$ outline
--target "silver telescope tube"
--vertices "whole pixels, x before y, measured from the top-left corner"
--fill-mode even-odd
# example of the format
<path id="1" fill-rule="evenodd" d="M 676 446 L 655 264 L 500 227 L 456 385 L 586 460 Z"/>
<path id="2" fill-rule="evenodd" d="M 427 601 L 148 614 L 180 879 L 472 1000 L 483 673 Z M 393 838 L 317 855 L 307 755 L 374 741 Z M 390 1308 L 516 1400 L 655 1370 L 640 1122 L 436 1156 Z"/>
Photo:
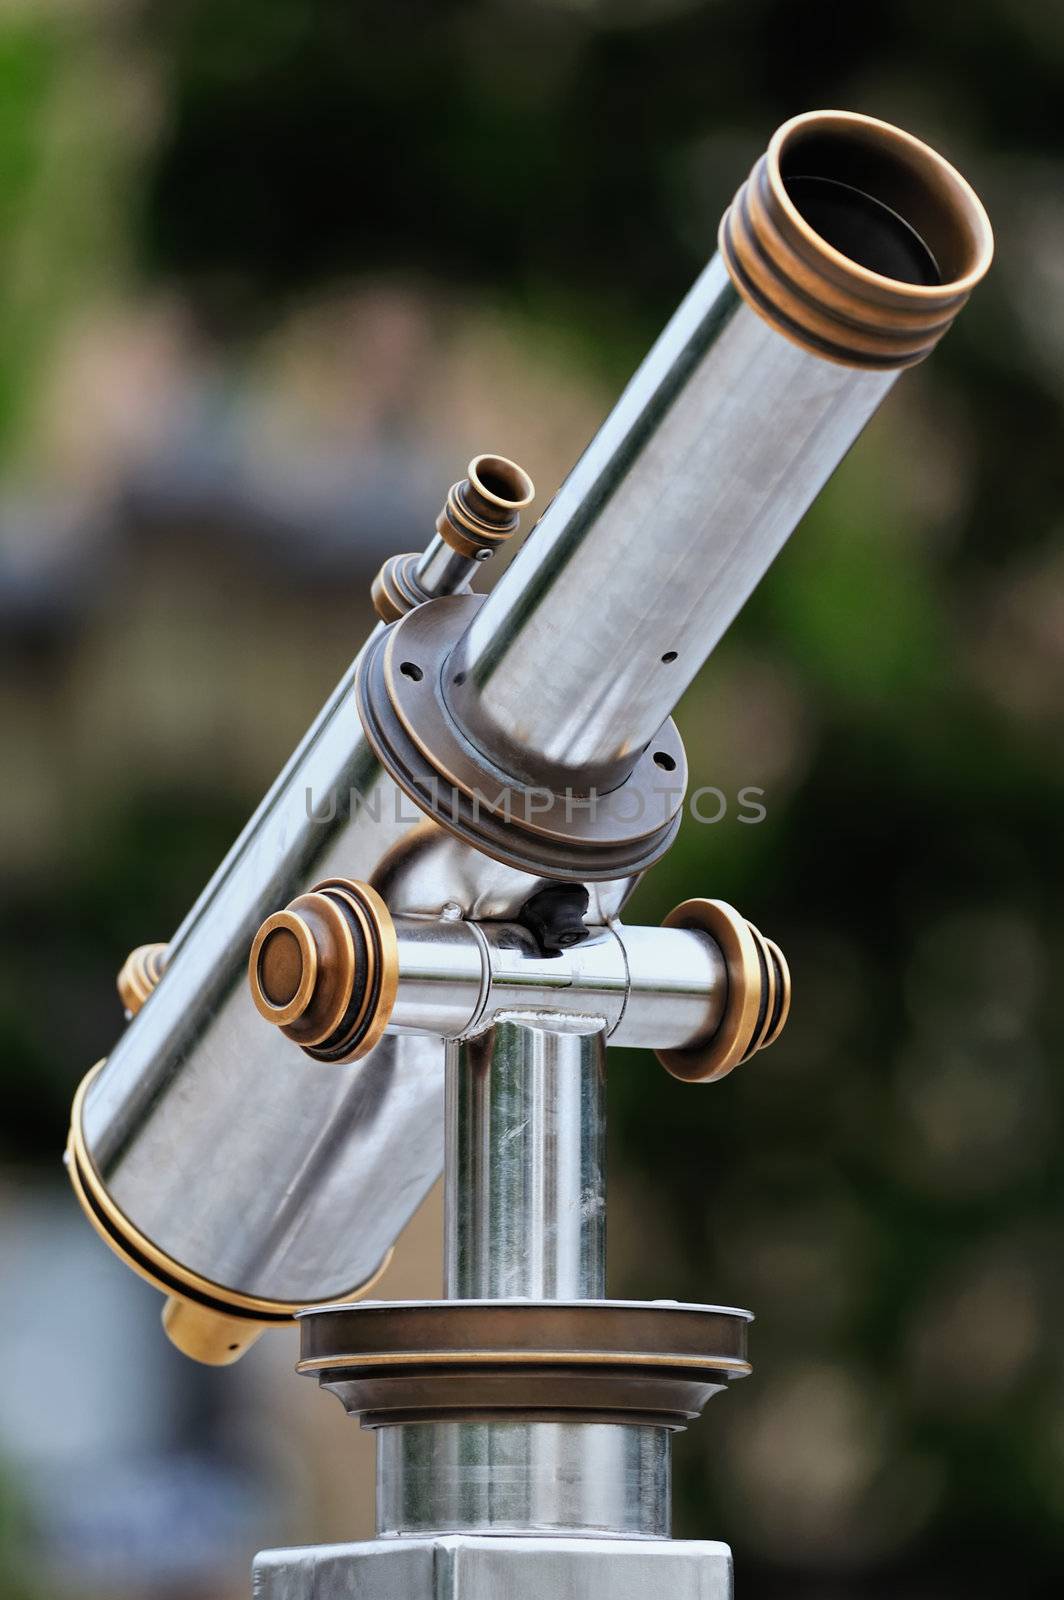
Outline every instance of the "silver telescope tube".
<path id="1" fill-rule="evenodd" d="M 526 782 L 609 792 L 627 776 L 904 366 L 928 354 L 989 264 L 993 241 L 984 209 L 963 178 L 929 148 L 883 122 L 842 113 L 813 113 L 781 127 L 722 222 L 719 252 L 702 273 L 555 498 L 509 572 L 481 607 L 452 654 L 447 679 L 450 709 L 471 740 L 502 769 Z"/>
<path id="2" fill-rule="evenodd" d="M 452 722 L 498 771 L 524 782 L 582 792 L 619 786 L 901 369 L 928 354 L 988 267 L 993 244 L 984 210 L 964 180 L 927 146 L 873 119 L 830 112 L 794 119 L 778 132 L 723 219 L 719 249 L 522 551 L 454 644 L 445 676 Z M 262 920 L 317 879 L 358 876 L 401 898 L 404 884 L 388 871 L 426 821 L 383 770 L 358 721 L 355 663 L 174 939 L 161 982 L 77 1099 L 68 1155 L 72 1179 L 92 1223 L 138 1272 L 221 1318 L 226 1335 L 171 1328 L 181 1347 L 212 1361 L 232 1359 L 257 1325 L 287 1319 L 296 1307 L 348 1295 L 369 1280 L 443 1165 L 443 1045 L 435 1037 L 387 1036 L 355 1064 L 314 1062 L 254 1013 L 245 981 L 249 948 Z M 388 575 L 382 591 L 394 614 L 466 581 L 473 563 L 531 491 L 494 457 L 482 480 L 455 486 L 437 528 L 444 540 Z M 459 844 L 436 853 L 431 895 L 409 911 L 491 904 L 495 918 L 515 914 L 538 882 Z"/>

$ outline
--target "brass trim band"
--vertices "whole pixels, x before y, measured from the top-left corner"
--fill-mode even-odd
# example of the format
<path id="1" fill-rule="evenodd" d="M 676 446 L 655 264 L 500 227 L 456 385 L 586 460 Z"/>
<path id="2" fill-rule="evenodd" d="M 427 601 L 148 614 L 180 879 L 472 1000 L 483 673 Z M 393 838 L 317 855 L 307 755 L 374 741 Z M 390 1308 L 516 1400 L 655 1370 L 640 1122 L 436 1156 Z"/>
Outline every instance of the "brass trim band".
<path id="1" fill-rule="evenodd" d="M 83 1078 L 73 1100 L 65 1163 L 72 1188 L 90 1225 L 116 1255 L 140 1277 L 169 1297 L 163 1320 L 168 1332 L 186 1353 L 215 1366 L 238 1358 L 265 1327 L 288 1324 L 308 1303 L 279 1301 L 253 1296 L 206 1279 L 169 1256 L 144 1235 L 117 1206 L 98 1175 L 83 1138 L 82 1109 L 87 1089 L 105 1064 L 102 1060 Z M 170 1304 L 175 1299 L 216 1317 L 253 1329 L 251 1336 L 234 1329 L 217 1355 L 196 1352 L 177 1336 L 176 1315 Z M 394 1254 L 389 1250 L 372 1275 L 344 1298 L 358 1299 L 376 1286 Z M 202 1335 L 202 1320 L 197 1328 L 199 1349 L 206 1352 L 209 1347 Z M 332 1296 L 315 1304 L 328 1304 L 336 1297 Z"/>
<path id="2" fill-rule="evenodd" d="M 966 180 L 929 146 L 887 123 L 859 114 L 827 111 L 803 114 L 783 124 L 726 211 L 719 228 L 719 248 L 733 282 L 744 299 L 777 330 L 818 356 L 850 366 L 886 370 L 906 367 L 924 359 L 947 330 L 990 265 L 994 240 L 985 209 Z M 789 180 L 818 177 L 817 164 L 826 158 L 832 171 L 844 171 L 851 186 L 860 187 L 862 172 L 867 171 L 870 197 L 932 248 L 942 281 L 934 285 L 890 279 L 849 258 L 814 230 L 788 192 Z"/>
<path id="3" fill-rule="evenodd" d="M 738 1377 L 749 1376 L 753 1369 L 749 1361 L 733 1357 L 676 1355 L 665 1352 L 619 1352 L 607 1350 L 535 1350 L 435 1350 L 431 1352 L 431 1365 L 480 1365 L 519 1364 L 616 1366 L 633 1365 L 642 1367 L 687 1368 L 704 1369 L 708 1366 Z M 423 1365 L 427 1358 L 425 1352 L 415 1350 L 371 1354 L 351 1353 L 328 1357 L 301 1359 L 295 1368 L 300 1374 L 366 1367 L 389 1366 L 411 1367 Z"/>

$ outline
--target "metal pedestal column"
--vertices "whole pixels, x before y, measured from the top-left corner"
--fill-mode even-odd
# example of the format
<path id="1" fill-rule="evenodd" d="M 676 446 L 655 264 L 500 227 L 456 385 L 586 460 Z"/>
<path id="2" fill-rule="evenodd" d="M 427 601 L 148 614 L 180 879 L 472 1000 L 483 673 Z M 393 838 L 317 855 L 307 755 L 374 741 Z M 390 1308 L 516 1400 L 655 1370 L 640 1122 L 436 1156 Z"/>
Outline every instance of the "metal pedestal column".
<path id="1" fill-rule="evenodd" d="M 484 1420 L 408 1421 L 377 1428 L 377 1539 L 362 1544 L 268 1552 L 256 1558 L 254 1578 L 256 1600 L 562 1600 L 642 1600 L 658 1591 L 674 1600 L 731 1600 L 731 1558 L 724 1544 L 670 1541 L 670 1434 L 667 1427 L 591 1420 Z M 598 1019 L 567 1019 L 564 1032 L 544 1025 L 548 1019 L 511 1017 L 469 1042 L 448 1046 L 445 1257 L 447 1298 L 460 1301 L 602 1301 L 605 1293 L 605 1036 Z"/>

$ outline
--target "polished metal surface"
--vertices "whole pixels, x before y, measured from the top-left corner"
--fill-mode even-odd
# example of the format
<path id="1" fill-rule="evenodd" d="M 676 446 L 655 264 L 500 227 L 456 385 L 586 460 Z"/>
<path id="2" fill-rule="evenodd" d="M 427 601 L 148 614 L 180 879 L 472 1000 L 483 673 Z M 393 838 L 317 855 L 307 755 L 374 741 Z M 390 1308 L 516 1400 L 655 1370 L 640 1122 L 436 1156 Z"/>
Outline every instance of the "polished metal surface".
<path id="1" fill-rule="evenodd" d="M 456 593 L 466 588 L 482 561 L 490 558 L 491 552 L 486 550 L 479 558 L 465 556 L 456 551 L 437 533 L 432 538 L 414 569 L 416 581 L 428 596 Z"/>
<path id="2" fill-rule="evenodd" d="M 483 1536 L 454 1535 L 431 1538 L 387 1538 L 364 1543 L 274 1550 L 262 1553 L 254 1560 L 254 1600 L 732 1600 L 732 1565 L 729 1547 L 717 1542 L 558 1537 L 523 1537 L 500 1534 Z"/>
<path id="3" fill-rule="evenodd" d="M 526 902 L 553 880 L 523 872 L 468 847 L 439 824 L 426 817 L 408 831 L 384 859 L 373 876 L 373 885 L 385 898 L 393 915 L 459 913 L 472 920 L 514 921 Z M 618 915 L 639 880 L 637 875 L 587 884 L 590 898 L 588 922 L 602 925 Z"/>
<path id="4" fill-rule="evenodd" d="M 479 1033 L 510 1015 L 541 1015 L 545 1025 L 586 1031 L 604 1028 L 611 1044 L 655 1048 L 680 1048 L 712 1036 L 721 1018 L 728 978 L 720 947 L 705 935 L 684 929 L 614 926 L 593 928 L 588 939 L 558 955 L 541 956 L 530 933 L 515 924 L 474 924 L 456 917 L 435 919 L 402 916 L 394 918 L 398 950 L 398 987 L 389 1027 L 394 1032 L 426 1032 L 451 1040 Z"/>
<path id="5" fill-rule="evenodd" d="M 460 1532 L 605 1535 L 667 1539 L 670 1531 L 670 1434 L 666 1428 L 609 1423 L 517 1422 L 419 1423 L 377 1429 L 377 1529 L 379 1535 Z"/>
<path id="6" fill-rule="evenodd" d="M 355 1066 L 337 1069 L 316 1064 L 255 1013 L 245 968 L 254 933 L 265 916 L 311 882 L 346 870 L 367 878 L 417 814 L 381 773 L 362 735 L 353 701 L 354 667 L 349 671 L 172 941 L 165 976 L 120 1039 L 86 1094 L 83 1121 L 86 1150 L 117 1205 L 154 1244 L 194 1273 L 246 1295 L 299 1304 L 350 1292 L 369 1277 L 440 1172 L 442 1156 L 443 1048 L 432 1038 L 389 1039 Z"/>
<path id="7" fill-rule="evenodd" d="M 448 1297 L 463 1299 L 520 1297 L 552 1299 L 602 1298 L 605 1291 L 605 1039 L 602 1031 L 564 1033 L 514 1020 L 502 1022 L 471 1041 L 447 1046 L 445 1238 L 445 1281 Z"/>
<path id="8" fill-rule="evenodd" d="M 516 778 L 582 789 L 615 787 L 645 749 L 895 379 L 894 372 L 867 372 L 817 358 L 778 333 L 741 299 L 717 255 L 700 276 L 514 561 L 473 619 L 451 656 L 447 691 L 453 713 L 473 742 Z"/>
<path id="9" fill-rule="evenodd" d="M 728 986 L 728 974 L 720 947 L 710 938 L 687 930 L 620 925 L 615 930 L 624 950 L 629 977 L 628 999 L 622 1018 L 610 1036 L 610 1044 L 634 1048 L 663 1048 L 651 1043 L 656 1037 L 685 1035 L 687 1043 L 712 1036 L 721 1022 Z"/>

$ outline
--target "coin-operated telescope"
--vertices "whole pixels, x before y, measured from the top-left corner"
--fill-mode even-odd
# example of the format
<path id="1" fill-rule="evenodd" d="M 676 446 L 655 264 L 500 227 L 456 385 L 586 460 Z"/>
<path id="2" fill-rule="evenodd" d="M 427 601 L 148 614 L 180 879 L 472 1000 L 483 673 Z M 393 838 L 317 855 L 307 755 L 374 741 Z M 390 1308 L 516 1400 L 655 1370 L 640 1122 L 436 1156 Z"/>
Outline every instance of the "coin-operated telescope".
<path id="1" fill-rule="evenodd" d="M 605 1298 L 604 1081 L 608 1045 L 644 1046 L 689 1083 L 716 1082 L 779 1036 L 791 1001 L 787 961 L 769 937 L 720 900 L 689 898 L 658 929 L 626 925 L 621 912 L 635 881 L 667 852 L 680 824 L 687 764 L 671 710 L 900 371 L 930 354 L 991 262 L 991 227 L 973 190 L 940 156 L 902 131 L 867 117 L 829 111 L 796 117 L 778 131 L 724 216 L 715 254 L 507 571 L 486 598 L 470 589 L 479 564 L 514 534 L 534 489 L 512 460 L 480 455 L 450 491 L 425 550 L 387 560 L 372 590 L 381 622 L 172 941 L 134 951 L 119 978 L 130 1026 L 77 1094 L 68 1153 L 69 1174 L 90 1221 L 121 1257 L 164 1292 L 167 1333 L 191 1357 L 224 1365 L 269 1326 L 300 1316 L 301 1364 L 378 1435 L 377 1540 L 352 1547 L 265 1553 L 255 1567 L 260 1600 L 581 1595 L 623 1600 L 655 1590 L 680 1600 L 731 1594 L 727 1547 L 669 1540 L 669 1439 L 748 1366 L 744 1310 Z M 445 1167 L 445 1301 L 395 1304 L 368 1299 L 395 1237 Z"/>

